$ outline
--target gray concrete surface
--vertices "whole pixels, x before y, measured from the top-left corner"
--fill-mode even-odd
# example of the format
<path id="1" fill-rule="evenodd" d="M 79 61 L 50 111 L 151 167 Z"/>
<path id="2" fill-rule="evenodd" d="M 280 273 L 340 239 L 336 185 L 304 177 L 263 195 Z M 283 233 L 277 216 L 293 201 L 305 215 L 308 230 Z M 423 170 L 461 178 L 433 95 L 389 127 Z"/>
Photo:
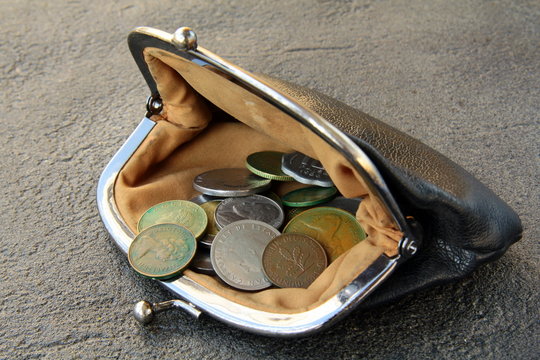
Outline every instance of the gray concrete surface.
<path id="1" fill-rule="evenodd" d="M 0 200 L 0 358 L 120 358 L 125 359 L 254 358 L 486 359 L 530 359 L 539 357 L 539 216 L 540 4 L 536 1 L 262 1 L 141 1 L 137 2 L 81 1 L 0 1 L 0 72 L 2 88 L 0 142 L 2 196 Z M 134 302 L 143 298 L 155 301 L 171 298 L 158 284 L 134 275 L 123 255 L 114 247 L 99 219 L 95 202 L 96 181 L 104 166 L 142 117 L 147 90 L 124 41 L 130 29 L 144 24 L 173 32 L 179 25 L 193 26 L 204 46 L 250 70 L 263 72 L 317 89 L 380 118 L 409 133 L 451 157 L 491 187 L 519 213 L 525 226 L 524 238 L 496 262 L 483 267 L 463 281 L 414 294 L 388 306 L 363 313 L 356 312 L 327 332 L 308 338 L 292 340 L 274 339 L 245 334 L 204 316 L 197 322 L 178 312 L 164 314 L 152 325 L 142 328 L 129 315 Z"/>

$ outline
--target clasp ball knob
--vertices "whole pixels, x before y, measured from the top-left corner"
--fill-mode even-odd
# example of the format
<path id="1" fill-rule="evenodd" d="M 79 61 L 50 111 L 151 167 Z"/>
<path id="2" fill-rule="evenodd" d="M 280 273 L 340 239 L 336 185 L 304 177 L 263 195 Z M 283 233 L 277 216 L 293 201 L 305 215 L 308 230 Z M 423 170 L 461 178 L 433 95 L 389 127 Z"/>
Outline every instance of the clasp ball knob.
<path id="1" fill-rule="evenodd" d="M 144 325 L 149 323 L 153 320 L 155 315 L 153 307 L 151 303 L 143 300 L 136 303 L 135 308 L 134 306 L 133 314 L 136 320 L 140 323 Z"/>
<path id="2" fill-rule="evenodd" d="M 175 47 L 179 50 L 195 50 L 197 47 L 197 37 L 195 33 L 191 28 L 187 27 L 181 27 L 175 31 L 172 38 L 172 42 Z"/>

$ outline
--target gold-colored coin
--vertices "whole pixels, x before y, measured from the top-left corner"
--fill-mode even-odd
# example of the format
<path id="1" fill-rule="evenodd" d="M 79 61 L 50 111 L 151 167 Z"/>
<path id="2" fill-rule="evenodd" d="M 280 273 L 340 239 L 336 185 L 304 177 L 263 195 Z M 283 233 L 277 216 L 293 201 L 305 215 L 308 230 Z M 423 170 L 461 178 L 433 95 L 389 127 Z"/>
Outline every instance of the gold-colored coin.
<path id="1" fill-rule="evenodd" d="M 208 224 L 207 229 L 205 235 L 198 239 L 200 245 L 210 248 L 213 242 L 214 238 L 219 231 L 215 219 L 215 211 L 217 207 L 222 200 L 213 200 L 200 204 L 206 213 L 208 220 Z"/>
<path id="2" fill-rule="evenodd" d="M 140 232 L 153 225 L 169 223 L 179 225 L 184 227 L 191 231 L 196 238 L 199 238 L 206 230 L 208 223 L 208 218 L 205 211 L 202 207 L 190 201 L 182 200 L 171 200 L 154 205 L 143 214 L 138 223 L 138 231 Z"/>
<path id="3" fill-rule="evenodd" d="M 194 257 L 196 250 L 196 241 L 192 233 L 186 228 L 173 224 L 159 224 L 146 229 L 136 236 L 130 246 L 128 253 L 128 260 L 135 271 L 146 277 L 163 280 L 170 279 L 180 275 Z"/>
<path id="4" fill-rule="evenodd" d="M 219 231 L 219 230 L 215 222 L 215 211 L 217 207 L 221 202 L 223 200 L 212 200 L 214 201 L 210 201 L 200 204 L 201 208 L 202 207 L 206 214 L 208 219 L 208 223 L 206 231 L 206 234 L 211 236 L 215 236 Z"/>
<path id="5" fill-rule="evenodd" d="M 366 238 L 366 234 L 354 216 L 344 210 L 328 207 L 317 207 L 305 211 L 293 218 L 284 228 L 283 233 L 295 233 L 304 234 L 318 241 L 324 248 L 331 262 L 358 243 Z"/>

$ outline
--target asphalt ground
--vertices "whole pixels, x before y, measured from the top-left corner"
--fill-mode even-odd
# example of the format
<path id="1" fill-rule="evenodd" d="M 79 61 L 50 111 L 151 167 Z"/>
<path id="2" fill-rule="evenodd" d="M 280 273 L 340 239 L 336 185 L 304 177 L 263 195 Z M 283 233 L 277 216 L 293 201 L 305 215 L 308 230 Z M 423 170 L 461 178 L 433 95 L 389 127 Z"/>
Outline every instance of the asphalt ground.
<path id="1" fill-rule="evenodd" d="M 536 1 L 236 1 L 140 1 L 132 4 L 125 1 L 0 1 L 0 77 L 2 86 L 0 140 L 1 187 L 0 206 L 0 358 L 32 358 L 227 359 L 292 358 L 373 359 L 530 359 L 539 357 L 539 222 L 540 4 Z M 244 333 L 205 316 L 196 322 L 181 312 L 162 313 L 153 324 L 143 328 L 131 318 L 132 304 L 141 299 L 160 301 L 172 298 L 158 283 L 138 277 L 112 242 L 100 221 L 95 202 L 96 183 L 104 166 L 142 118 L 148 90 L 129 53 L 125 40 L 131 28 L 144 25 L 172 32 L 179 26 L 191 26 L 197 31 L 201 45 L 251 71 L 265 73 L 322 91 L 385 121 L 432 146 L 469 170 L 516 210 L 524 224 L 524 236 L 502 258 L 477 270 L 473 275 L 461 281 L 412 294 L 392 304 L 365 312 L 356 311 L 328 331 L 303 339 L 275 339 Z"/>

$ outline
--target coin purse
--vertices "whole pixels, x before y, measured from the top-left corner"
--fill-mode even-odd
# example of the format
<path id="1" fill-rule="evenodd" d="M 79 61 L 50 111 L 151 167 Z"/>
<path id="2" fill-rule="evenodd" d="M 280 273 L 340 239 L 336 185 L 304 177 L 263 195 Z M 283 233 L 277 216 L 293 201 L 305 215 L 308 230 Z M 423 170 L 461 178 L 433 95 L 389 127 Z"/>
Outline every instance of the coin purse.
<path id="1" fill-rule="evenodd" d="M 383 304 L 413 291 L 466 276 L 480 264 L 497 258 L 521 235 L 520 219 L 504 202 L 462 168 L 424 144 L 377 120 L 340 102 L 313 91 L 262 75 L 251 74 L 199 46 L 192 30 L 182 27 L 173 34 L 142 26 L 133 31 L 128 38 L 130 50 L 150 89 L 146 116 L 103 171 L 98 186 L 98 208 L 105 226 L 120 249 L 126 254 L 136 232 L 137 219 L 151 206 L 167 200 L 192 198 L 198 194 L 192 187 L 193 178 L 200 173 L 217 168 L 243 167 L 247 155 L 268 149 L 284 152 L 299 151 L 321 162 L 343 196 L 352 198 L 363 197 L 355 216 L 369 236 L 331 263 L 307 289 L 275 288 L 252 292 L 236 290 L 225 285 L 214 277 L 187 270 L 177 280 L 160 283 L 180 299 L 139 307 L 139 318 L 170 307 L 182 308 L 194 316 L 204 313 L 224 322 L 248 331 L 272 336 L 294 336 L 308 334 L 325 328 L 359 305 L 365 307 Z M 287 192 L 287 184 L 283 183 L 276 191 Z"/>

